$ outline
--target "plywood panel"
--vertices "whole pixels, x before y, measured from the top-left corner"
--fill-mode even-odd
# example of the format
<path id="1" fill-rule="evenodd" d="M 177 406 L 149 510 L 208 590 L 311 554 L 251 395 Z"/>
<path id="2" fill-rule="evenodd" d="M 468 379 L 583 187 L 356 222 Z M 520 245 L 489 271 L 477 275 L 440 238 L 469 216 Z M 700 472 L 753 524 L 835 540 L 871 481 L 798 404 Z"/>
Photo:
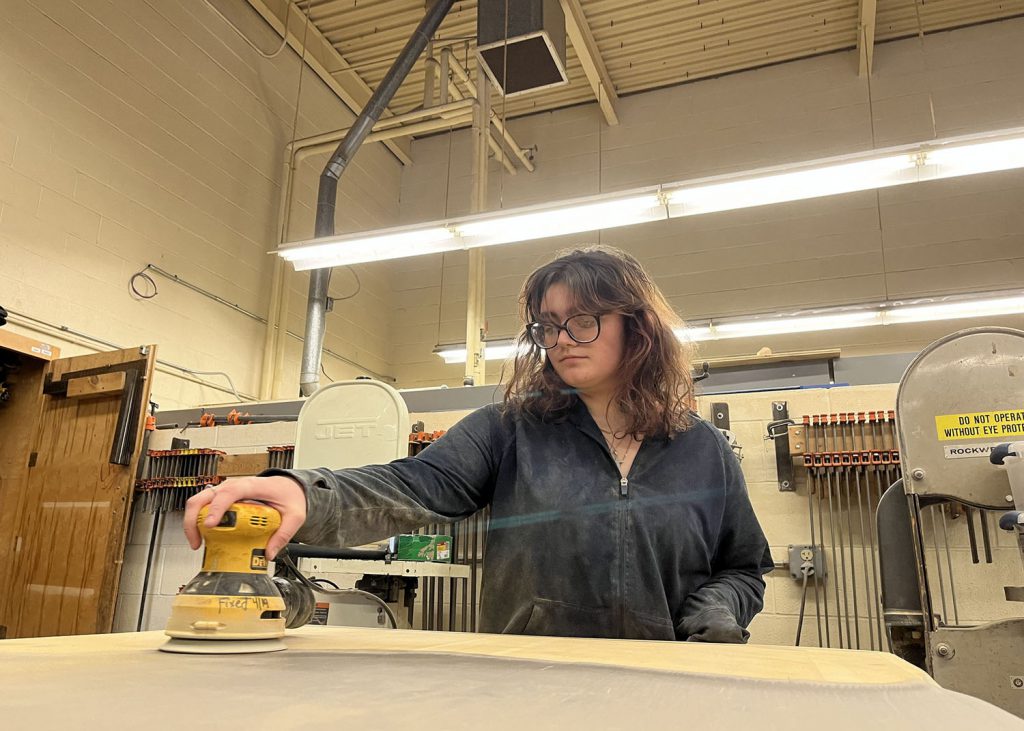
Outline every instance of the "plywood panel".
<path id="1" fill-rule="evenodd" d="M 5 718 L 15 725 L 46 729 L 104 725 L 114 706 L 121 717 L 144 716 L 150 729 L 179 728 L 182 707 L 213 707 L 227 695 L 262 724 L 290 730 L 309 727 L 308 713 L 296 713 L 293 700 L 311 687 L 347 686 L 344 694 L 321 694 L 307 703 L 322 715 L 346 718 L 352 727 L 367 728 L 379 721 L 379 707 L 385 703 L 396 713 L 442 724 L 448 729 L 592 728 L 664 727 L 683 716 L 698 725 L 731 730 L 748 727 L 755 712 L 763 727 L 815 731 L 826 717 L 833 731 L 897 731 L 911 725 L 942 731 L 967 728 L 1021 729 L 1024 722 L 986 703 L 941 688 L 919 670 L 891 655 L 872 652 L 657 642 L 306 627 L 288 634 L 286 651 L 258 656 L 168 656 L 153 650 L 165 640 L 160 632 L 6 642 L 0 645 L 0 679 L 8 693 Z M 222 713 L 190 717 L 193 729 L 223 727 Z M 394 667 L 406 669 L 402 693 L 393 692 Z M 48 702 L 54 686 L 62 689 L 62 703 Z M 799 698 L 801 713 L 792 713 L 792 698 Z M 269 688 L 264 681 L 269 672 L 277 681 Z"/>

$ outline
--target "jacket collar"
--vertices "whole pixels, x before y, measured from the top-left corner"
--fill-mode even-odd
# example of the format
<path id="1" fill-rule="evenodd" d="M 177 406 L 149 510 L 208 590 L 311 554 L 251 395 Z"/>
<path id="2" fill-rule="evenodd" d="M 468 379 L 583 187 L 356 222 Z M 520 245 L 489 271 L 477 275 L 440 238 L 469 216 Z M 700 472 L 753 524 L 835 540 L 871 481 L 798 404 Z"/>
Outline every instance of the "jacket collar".
<path id="1" fill-rule="evenodd" d="M 582 399 L 575 395 L 574 400 L 567 414 L 567 419 L 579 430 L 603 444 L 605 441 L 597 425 Z"/>
<path id="2" fill-rule="evenodd" d="M 566 415 L 566 419 L 582 432 L 604 444 L 606 441 L 600 430 L 583 401 L 578 396 L 574 396 L 574 401 Z M 667 437 L 661 437 L 645 436 L 644 441 L 668 441 Z"/>

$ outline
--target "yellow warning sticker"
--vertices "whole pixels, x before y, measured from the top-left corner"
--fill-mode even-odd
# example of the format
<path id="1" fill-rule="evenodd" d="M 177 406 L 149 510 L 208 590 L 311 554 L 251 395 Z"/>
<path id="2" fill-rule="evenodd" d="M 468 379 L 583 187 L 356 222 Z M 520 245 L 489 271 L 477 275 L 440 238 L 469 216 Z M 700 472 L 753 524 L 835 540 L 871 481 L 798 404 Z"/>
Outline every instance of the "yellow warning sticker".
<path id="1" fill-rule="evenodd" d="M 1004 437 L 1010 439 L 1024 437 L 1024 410 L 1006 410 L 1004 411 L 981 412 L 962 414 L 941 415 L 935 417 L 938 440 L 943 441 L 964 439 L 999 438 Z"/>

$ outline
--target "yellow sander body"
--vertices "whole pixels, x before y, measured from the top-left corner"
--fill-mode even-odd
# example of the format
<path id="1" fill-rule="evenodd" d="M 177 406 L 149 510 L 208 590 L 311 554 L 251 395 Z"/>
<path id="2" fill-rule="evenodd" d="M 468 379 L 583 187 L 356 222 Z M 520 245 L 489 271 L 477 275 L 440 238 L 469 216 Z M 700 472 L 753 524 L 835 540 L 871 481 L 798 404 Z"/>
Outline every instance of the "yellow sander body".
<path id="1" fill-rule="evenodd" d="M 205 507 L 200 511 L 197 522 L 205 547 L 202 569 L 175 598 L 165 632 L 172 638 L 161 649 L 165 651 L 202 654 L 265 652 L 286 649 L 280 639 L 285 633 L 285 603 L 269 575 L 265 549 L 269 539 L 280 525 L 280 514 L 272 508 L 258 503 L 239 502 L 232 505 L 217 526 L 208 528 L 203 524 L 209 510 Z"/>

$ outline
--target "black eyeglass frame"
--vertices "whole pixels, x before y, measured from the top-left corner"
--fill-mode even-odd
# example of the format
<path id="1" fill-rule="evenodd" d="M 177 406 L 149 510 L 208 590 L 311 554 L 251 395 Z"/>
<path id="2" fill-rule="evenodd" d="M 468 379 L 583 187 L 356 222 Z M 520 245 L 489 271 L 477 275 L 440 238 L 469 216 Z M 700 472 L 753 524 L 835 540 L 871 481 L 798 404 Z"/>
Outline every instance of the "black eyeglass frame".
<path id="1" fill-rule="evenodd" d="M 535 327 L 545 327 L 550 326 L 554 327 L 559 331 L 565 331 L 570 339 L 579 344 L 586 344 L 591 343 L 597 340 L 601 333 L 601 319 L 602 315 L 598 314 L 584 313 L 578 313 L 569 317 L 560 325 L 553 323 L 546 323 L 535 321 L 527 324 L 526 331 L 532 343 L 543 350 L 548 350 L 557 346 L 558 342 L 558 338 L 556 333 L 555 341 L 551 346 L 546 346 L 540 343 L 534 335 L 533 331 Z M 574 336 L 568 327 L 568 323 L 578 317 L 591 317 L 595 319 L 597 326 L 597 332 L 593 338 L 586 340 L 581 340 Z"/>

